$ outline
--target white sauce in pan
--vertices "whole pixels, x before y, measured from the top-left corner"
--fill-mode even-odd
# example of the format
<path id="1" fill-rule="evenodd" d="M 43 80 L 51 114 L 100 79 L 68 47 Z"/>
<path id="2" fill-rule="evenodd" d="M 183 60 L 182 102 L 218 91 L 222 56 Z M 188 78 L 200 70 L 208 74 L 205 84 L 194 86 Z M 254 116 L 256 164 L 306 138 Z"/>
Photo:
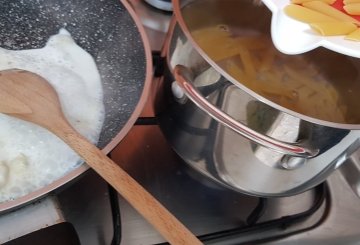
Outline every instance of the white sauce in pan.
<path id="1" fill-rule="evenodd" d="M 103 94 L 99 72 L 91 55 L 77 45 L 66 30 L 62 29 L 58 34 L 51 37 L 44 48 L 31 50 L 11 51 L 0 48 L 0 70 L 16 68 L 30 71 L 38 74 L 46 79 L 57 91 L 65 116 L 75 129 L 92 142 L 97 143 L 104 119 Z M 80 164 L 82 160 L 71 149 L 55 136 L 39 126 L 0 114 L 0 202 L 2 202 L 20 197 L 51 183 Z"/>

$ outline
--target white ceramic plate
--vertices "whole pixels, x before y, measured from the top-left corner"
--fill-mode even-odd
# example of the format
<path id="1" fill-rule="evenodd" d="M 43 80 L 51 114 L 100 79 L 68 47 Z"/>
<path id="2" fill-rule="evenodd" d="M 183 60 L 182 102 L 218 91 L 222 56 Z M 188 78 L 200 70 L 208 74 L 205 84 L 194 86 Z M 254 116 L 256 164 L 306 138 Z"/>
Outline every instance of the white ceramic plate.
<path id="1" fill-rule="evenodd" d="M 262 0 L 263 2 L 273 13 L 271 27 L 271 33 L 274 44 L 278 50 L 286 54 L 298 54 L 306 52 L 321 46 L 343 54 L 355 57 L 360 58 L 360 42 L 345 40 L 343 36 L 335 36 L 325 37 L 315 33 L 308 24 L 300 22 L 286 15 L 283 10 L 285 6 L 290 5 L 290 0 Z"/>

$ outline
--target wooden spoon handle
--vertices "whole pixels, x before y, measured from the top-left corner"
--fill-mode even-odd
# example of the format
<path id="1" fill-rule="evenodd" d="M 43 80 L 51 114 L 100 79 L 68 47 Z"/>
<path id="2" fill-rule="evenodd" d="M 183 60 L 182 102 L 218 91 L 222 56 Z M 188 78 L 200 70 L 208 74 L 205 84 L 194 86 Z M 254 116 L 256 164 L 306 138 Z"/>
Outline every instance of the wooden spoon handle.
<path id="1" fill-rule="evenodd" d="M 103 178 L 111 185 L 150 223 L 162 234 L 164 238 L 172 244 L 178 244 L 191 245 L 202 244 L 196 237 L 149 193 L 120 167 L 105 155 L 101 151 L 82 136 L 76 132 L 64 131 L 64 129 L 61 133 L 57 132 L 55 133 L 83 158 L 87 164 L 91 167 Z"/>

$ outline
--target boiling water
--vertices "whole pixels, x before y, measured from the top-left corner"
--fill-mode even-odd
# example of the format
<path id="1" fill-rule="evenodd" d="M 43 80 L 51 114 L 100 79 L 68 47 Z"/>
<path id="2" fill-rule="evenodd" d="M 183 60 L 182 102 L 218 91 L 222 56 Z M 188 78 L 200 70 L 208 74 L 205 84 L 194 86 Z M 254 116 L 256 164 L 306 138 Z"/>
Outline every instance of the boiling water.
<path id="1" fill-rule="evenodd" d="M 259 95 L 267 99 L 291 110 L 315 118 L 332 122 L 354 124 L 360 123 L 360 110 L 355 109 L 359 106 L 360 87 L 359 63 L 358 59 L 338 54 L 322 48 L 300 55 L 286 55 L 279 52 L 272 43 L 269 30 L 271 21 L 270 11 L 264 6 L 255 5 L 252 1 L 239 1 L 231 0 L 223 1 L 205 0 L 189 5 L 183 9 L 183 16 L 195 41 L 201 49 L 226 72 L 239 82 Z"/>
<path id="2" fill-rule="evenodd" d="M 64 114 L 74 128 L 93 143 L 98 141 L 104 119 L 103 95 L 100 76 L 93 58 L 76 44 L 67 31 L 63 29 L 56 35 L 51 37 L 44 48 L 39 49 L 15 51 L 0 49 L 0 70 L 15 68 L 31 71 L 45 78 L 57 91 Z M 82 162 L 78 155 L 74 152 L 58 138 L 39 126 L 14 118 L 0 114 L 0 202 L 17 198 L 51 183 L 65 174 Z"/>

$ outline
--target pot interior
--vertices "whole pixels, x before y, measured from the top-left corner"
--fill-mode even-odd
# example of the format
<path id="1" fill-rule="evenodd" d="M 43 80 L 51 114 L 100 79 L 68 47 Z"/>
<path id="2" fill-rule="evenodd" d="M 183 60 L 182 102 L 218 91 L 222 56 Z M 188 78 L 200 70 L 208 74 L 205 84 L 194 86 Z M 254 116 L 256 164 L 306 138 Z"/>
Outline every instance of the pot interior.
<path id="1" fill-rule="evenodd" d="M 300 114 L 313 118 L 334 123 L 349 124 L 360 124 L 360 110 L 356 110 L 360 93 L 360 63 L 359 59 L 343 55 L 323 48 L 319 48 L 300 55 L 286 55 L 277 50 L 272 42 L 270 33 L 271 13 L 266 7 L 260 3 L 248 0 L 203 0 L 190 3 L 182 7 L 182 16 L 193 39 L 202 51 L 226 73 L 236 80 L 240 87 L 245 86 L 263 99 L 267 100 Z"/>

